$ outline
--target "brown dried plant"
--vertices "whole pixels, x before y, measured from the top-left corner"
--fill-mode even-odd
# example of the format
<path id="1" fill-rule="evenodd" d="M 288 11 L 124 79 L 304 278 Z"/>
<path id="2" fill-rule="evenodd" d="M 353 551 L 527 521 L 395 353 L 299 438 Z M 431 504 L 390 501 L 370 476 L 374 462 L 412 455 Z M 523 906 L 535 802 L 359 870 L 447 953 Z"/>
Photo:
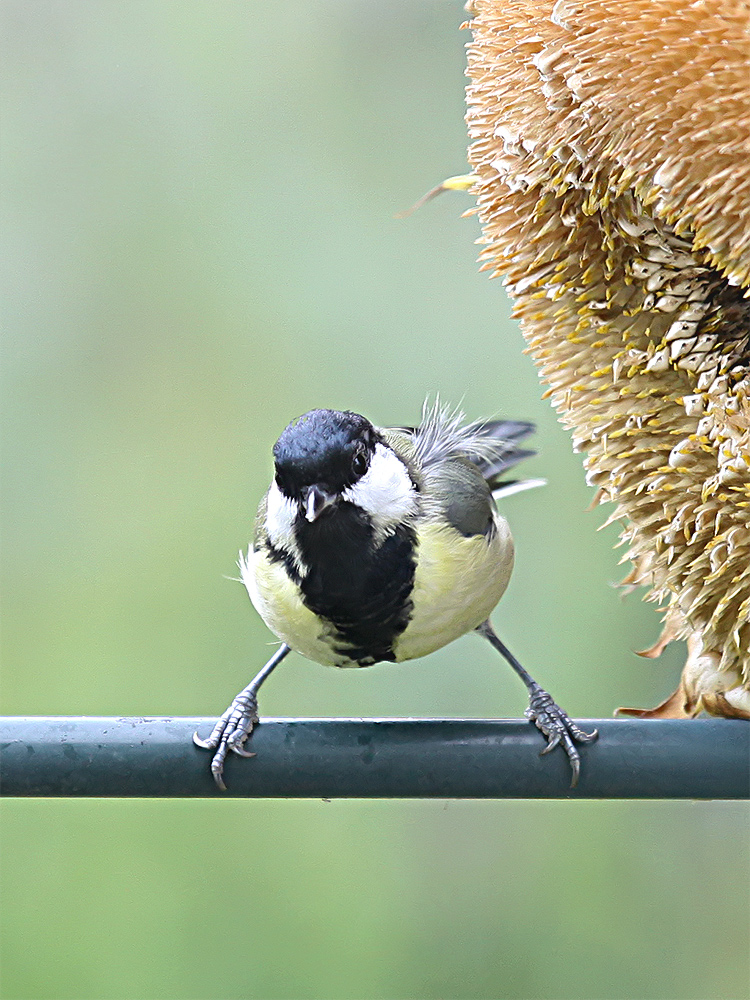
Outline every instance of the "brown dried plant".
<path id="1" fill-rule="evenodd" d="M 469 23 L 467 113 L 477 210 L 483 229 L 482 266 L 503 276 L 549 396 L 581 452 L 599 502 L 613 502 L 632 569 L 625 582 L 650 587 L 649 598 L 666 604 L 663 636 L 645 655 L 656 656 L 671 639 L 687 638 L 688 656 L 678 690 L 658 708 L 637 714 L 685 717 L 701 711 L 750 719 L 750 4 L 741 0 L 558 0 L 474 0 Z"/>

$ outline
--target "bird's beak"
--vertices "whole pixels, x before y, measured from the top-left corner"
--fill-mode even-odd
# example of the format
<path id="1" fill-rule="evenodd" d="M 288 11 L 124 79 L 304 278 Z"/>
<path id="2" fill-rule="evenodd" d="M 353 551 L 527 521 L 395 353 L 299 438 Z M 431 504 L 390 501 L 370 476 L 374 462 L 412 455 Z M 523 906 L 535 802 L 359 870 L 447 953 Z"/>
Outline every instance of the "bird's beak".
<path id="1" fill-rule="evenodd" d="M 329 493 L 319 485 L 313 485 L 308 490 L 304 500 L 304 510 L 306 519 L 310 522 L 314 522 L 326 509 L 335 503 L 338 495 Z"/>

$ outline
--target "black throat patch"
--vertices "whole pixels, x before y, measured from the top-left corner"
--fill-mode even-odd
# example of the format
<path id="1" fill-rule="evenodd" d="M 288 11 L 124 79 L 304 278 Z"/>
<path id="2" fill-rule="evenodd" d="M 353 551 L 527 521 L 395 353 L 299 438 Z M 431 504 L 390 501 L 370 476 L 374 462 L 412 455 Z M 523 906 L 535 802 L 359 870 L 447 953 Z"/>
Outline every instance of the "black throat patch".
<path id="1" fill-rule="evenodd" d="M 377 548 L 373 548 L 373 530 L 368 517 L 351 503 L 342 502 L 332 512 L 311 523 L 301 518 L 297 525 L 296 536 L 302 558 L 311 571 L 299 581 L 304 603 L 313 612 L 331 622 L 335 628 L 335 651 L 363 666 L 384 660 L 394 660 L 393 644 L 408 624 L 413 607 L 410 595 L 414 585 L 416 534 L 411 526 L 401 526 Z"/>

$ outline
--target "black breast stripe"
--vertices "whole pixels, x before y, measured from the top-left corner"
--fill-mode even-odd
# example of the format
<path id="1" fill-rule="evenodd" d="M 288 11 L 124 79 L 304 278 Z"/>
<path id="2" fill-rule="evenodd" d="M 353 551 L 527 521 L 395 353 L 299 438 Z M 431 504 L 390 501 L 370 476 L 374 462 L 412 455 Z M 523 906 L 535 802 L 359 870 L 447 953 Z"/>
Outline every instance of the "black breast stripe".
<path id="1" fill-rule="evenodd" d="M 368 518 L 350 503 L 338 505 L 335 517 L 322 517 L 314 523 L 299 521 L 296 534 L 301 556 L 310 571 L 300 582 L 303 601 L 310 610 L 334 624 L 338 642 L 335 651 L 363 666 L 383 660 L 394 660 L 393 644 L 408 624 L 413 607 L 410 595 L 414 584 L 416 535 L 412 528 L 402 526 L 376 550 L 372 549 L 373 531 Z"/>

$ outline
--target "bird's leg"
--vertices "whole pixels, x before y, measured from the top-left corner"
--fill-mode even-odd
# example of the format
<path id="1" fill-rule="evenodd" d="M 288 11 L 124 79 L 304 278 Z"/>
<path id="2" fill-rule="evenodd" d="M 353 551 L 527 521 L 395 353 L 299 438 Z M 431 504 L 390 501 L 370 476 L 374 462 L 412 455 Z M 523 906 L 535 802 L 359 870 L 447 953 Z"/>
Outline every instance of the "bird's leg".
<path id="1" fill-rule="evenodd" d="M 258 690 L 277 665 L 284 659 L 291 650 L 287 644 L 282 644 L 247 687 L 241 691 L 218 721 L 209 737 L 205 740 L 198 737 L 197 731 L 193 736 L 193 742 L 202 749 L 216 750 L 211 763 L 211 770 L 217 786 L 222 790 L 226 790 L 223 775 L 224 762 L 229 750 L 243 757 L 251 757 L 255 754 L 244 749 L 244 743 L 258 723 L 257 696 Z"/>
<path id="2" fill-rule="evenodd" d="M 577 785 L 580 772 L 580 755 L 574 743 L 591 743 L 598 737 L 598 730 L 588 733 L 580 729 L 556 703 L 547 691 L 541 688 L 497 636 L 488 619 L 475 630 L 488 640 L 495 649 L 502 655 L 524 682 L 529 692 L 530 700 L 525 716 L 534 723 L 547 739 L 547 745 L 541 753 L 547 754 L 561 743 L 569 759 L 572 771 L 571 788 Z"/>

